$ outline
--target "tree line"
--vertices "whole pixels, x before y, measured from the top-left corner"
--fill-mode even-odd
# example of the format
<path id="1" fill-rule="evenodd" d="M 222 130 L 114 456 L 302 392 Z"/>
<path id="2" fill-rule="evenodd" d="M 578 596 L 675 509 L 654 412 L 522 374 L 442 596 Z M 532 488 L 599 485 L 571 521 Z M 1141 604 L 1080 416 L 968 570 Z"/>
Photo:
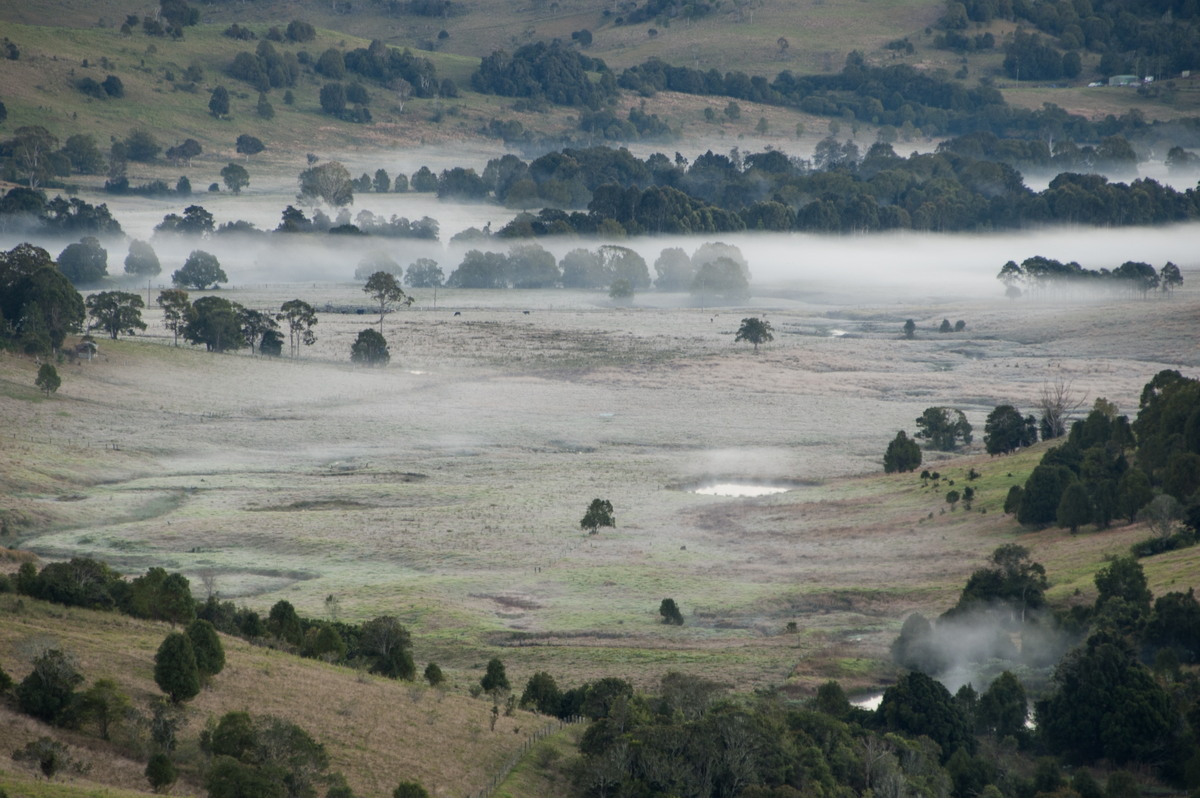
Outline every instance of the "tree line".
<path id="1" fill-rule="evenodd" d="M 1159 291 L 1166 296 L 1183 284 L 1183 277 L 1177 265 L 1169 261 L 1157 270 L 1149 263 L 1128 261 L 1111 270 L 1104 268 L 1097 270 L 1086 269 L 1076 262 L 1064 263 L 1040 256 L 1033 256 L 1019 263 L 1008 261 L 996 277 L 1005 285 L 1006 295 L 1015 298 L 1026 292 L 1037 294 L 1053 289 L 1098 286 L 1146 297 L 1151 291 Z"/>

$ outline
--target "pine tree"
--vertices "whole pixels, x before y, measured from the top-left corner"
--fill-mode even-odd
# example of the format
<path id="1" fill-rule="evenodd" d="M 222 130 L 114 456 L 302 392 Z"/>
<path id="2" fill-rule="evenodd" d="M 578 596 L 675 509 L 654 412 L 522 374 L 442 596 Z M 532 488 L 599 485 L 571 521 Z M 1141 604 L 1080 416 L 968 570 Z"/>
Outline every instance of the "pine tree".
<path id="1" fill-rule="evenodd" d="M 195 697 L 200 692 L 200 675 L 193 646 L 187 635 L 179 632 L 173 632 L 164 639 L 155 656 L 154 678 L 159 687 L 177 704 Z"/>

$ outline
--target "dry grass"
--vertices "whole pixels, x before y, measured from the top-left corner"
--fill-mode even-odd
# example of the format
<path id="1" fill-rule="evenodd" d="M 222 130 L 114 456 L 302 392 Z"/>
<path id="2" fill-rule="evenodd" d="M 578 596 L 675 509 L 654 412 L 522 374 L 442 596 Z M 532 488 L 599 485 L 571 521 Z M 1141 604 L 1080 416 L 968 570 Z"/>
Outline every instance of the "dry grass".
<path id="1" fill-rule="evenodd" d="M 499 719 L 494 732 L 489 731 L 490 702 L 466 697 L 461 683 L 446 690 L 383 679 L 253 646 L 234 638 L 224 638 L 228 665 L 212 684 L 188 704 L 178 757 L 187 778 L 174 792 L 191 796 L 202 792 L 194 782 L 202 757 L 195 742 L 207 722 L 233 710 L 284 717 L 304 727 L 326 746 L 331 760 L 330 771 L 342 771 L 357 794 L 386 795 L 402 780 L 418 780 L 435 795 L 463 795 L 481 786 L 519 746 L 524 737 L 544 720 L 525 712 Z M 109 614 L 65 609 L 4 595 L 0 601 L 6 620 L 0 627 L 0 665 L 19 680 L 28 669 L 26 655 L 34 646 L 50 642 L 74 654 L 89 683 L 98 678 L 114 678 L 143 714 L 158 691 L 152 679 L 153 656 L 168 627 Z M 130 790 L 144 789 L 143 764 L 125 757 L 119 750 L 82 733 L 52 730 L 27 718 L 5 711 L 0 728 L 0 751 L 10 751 L 48 733 L 70 745 L 72 757 L 90 766 L 87 781 Z"/>

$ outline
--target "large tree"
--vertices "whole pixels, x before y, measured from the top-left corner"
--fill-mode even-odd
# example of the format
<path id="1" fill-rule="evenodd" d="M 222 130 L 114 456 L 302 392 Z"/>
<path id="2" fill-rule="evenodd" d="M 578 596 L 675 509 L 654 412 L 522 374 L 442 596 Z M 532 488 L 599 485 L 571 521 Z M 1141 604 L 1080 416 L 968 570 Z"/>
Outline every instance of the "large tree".
<path id="1" fill-rule="evenodd" d="M 601 526 L 615 527 L 615 520 L 612 502 L 606 499 L 597 498 L 592 500 L 580 522 L 580 528 L 591 534 L 596 534 Z"/>
<path id="2" fill-rule="evenodd" d="M 161 292 L 157 298 L 157 304 L 162 308 L 165 327 L 173 332 L 175 345 L 178 345 L 178 337 L 185 329 L 193 313 L 193 309 L 187 292 L 181 289 L 166 289 Z"/>
<path id="3" fill-rule="evenodd" d="M 200 675 L 192 643 L 186 634 L 179 632 L 171 632 L 162 642 L 155 656 L 154 677 L 156 683 L 177 705 L 194 697 L 201 691 Z"/>
<path id="4" fill-rule="evenodd" d="M 359 644 L 362 652 L 373 658 L 372 671 L 389 677 L 410 680 L 415 676 L 415 664 L 411 655 L 411 635 L 395 616 L 379 616 L 363 624 Z"/>
<path id="5" fill-rule="evenodd" d="M 372 366 L 384 366 L 391 360 L 386 340 L 381 334 L 373 329 L 367 328 L 359 333 L 351 348 L 351 362 Z"/>
<path id="6" fill-rule="evenodd" d="M 107 274 L 107 252 L 100 244 L 99 240 L 93 236 L 85 236 L 79 242 L 68 245 L 59 256 L 58 261 L 59 267 L 72 283 L 78 285 L 90 285 L 100 282 Z"/>
<path id="7" fill-rule="evenodd" d="M 124 261 L 124 269 L 126 274 L 137 276 L 153 277 L 161 272 L 161 265 L 156 253 L 149 243 L 135 239 L 130 244 L 128 253 Z"/>
<path id="8" fill-rule="evenodd" d="M 916 419 L 918 430 L 913 437 L 928 440 L 930 448 L 943 451 L 953 451 L 959 444 L 968 445 L 972 442 L 972 428 L 962 411 L 949 407 L 930 407 L 925 410 L 921 416 Z"/>
<path id="9" fill-rule="evenodd" d="M 1114 634 L 1098 633 L 1089 638 L 1084 646 L 1067 655 L 1056 669 L 1051 694 L 1035 706 L 1039 734 L 1051 751 L 1078 764 L 1106 758 L 1117 764 L 1162 761 L 1174 723 L 1170 697 L 1157 683 L 1127 642 Z"/>
<path id="10" fill-rule="evenodd" d="M 66 719 L 76 701 L 75 688 L 82 684 L 84 680 L 73 657 L 59 649 L 49 649 L 40 653 L 33 661 L 33 669 L 15 689 L 18 705 L 23 712 L 50 723 L 61 723 Z"/>
<path id="11" fill-rule="evenodd" d="M 201 680 L 205 681 L 218 674 L 224 669 L 226 659 L 224 649 L 217 631 L 211 622 L 203 619 L 195 619 L 186 627 L 185 632 L 192 644 L 198 670 Z"/>
<path id="12" fill-rule="evenodd" d="M 919 445 L 907 436 L 905 431 L 901 430 L 889 444 L 885 452 L 884 459 L 885 473 L 903 472 L 915 470 L 922 463 L 922 454 Z"/>
<path id="13" fill-rule="evenodd" d="M 305 301 L 298 299 L 294 299 L 281 304 L 281 317 L 288 322 L 290 345 L 290 351 L 293 357 L 298 356 L 299 348 L 301 344 L 309 346 L 316 342 L 316 336 L 312 329 L 318 322 L 315 309 Z"/>
<path id="14" fill-rule="evenodd" d="M 990 454 L 1002 454 L 1014 451 L 1019 448 L 1036 443 L 1036 426 L 1029 423 L 1031 417 L 1023 417 L 1015 407 L 1006 404 L 995 407 L 989 414 L 985 422 L 984 442 L 986 451 Z M 1057 415 L 1049 421 L 1052 425 L 1060 421 L 1063 416 Z"/>
<path id="15" fill-rule="evenodd" d="M 184 338 L 193 344 L 204 344 L 208 351 L 221 352 L 237 349 L 245 345 L 237 304 L 220 297 L 207 296 L 199 299 L 193 304 L 191 313 L 183 331 Z"/>
<path id="16" fill-rule="evenodd" d="M 404 292 L 396 275 L 381 270 L 375 272 L 369 276 L 362 290 L 370 296 L 379 306 L 380 317 L 379 322 L 379 332 L 382 337 L 384 315 L 394 305 L 411 305 L 414 300 Z"/>
<path id="17" fill-rule="evenodd" d="M 250 181 L 249 174 L 245 168 L 238 164 L 234 163 L 230 163 L 221 169 L 220 174 L 226 186 L 232 193 L 236 195 L 240 194 L 241 189 L 249 185 Z"/>
<path id="18" fill-rule="evenodd" d="M 83 298 L 67 278 L 55 265 L 49 254 L 44 249 L 24 243 L 6 252 L 0 250 L 0 317 L 5 323 L 0 325 L 0 338 L 8 337 L 30 354 L 44 354 L 60 348 L 67 334 L 79 330 L 86 318 Z"/>
<path id="19" fill-rule="evenodd" d="M 767 320 L 756 317 L 742 318 L 741 325 L 735 334 L 735 342 L 747 341 L 752 343 L 756 353 L 760 344 L 769 342 L 773 340 L 773 331 L 771 323 Z"/>
<path id="20" fill-rule="evenodd" d="M 107 291 L 89 295 L 84 302 L 88 313 L 94 320 L 92 327 L 104 330 L 115 341 L 120 333 L 132 334 L 137 330 L 145 330 L 147 326 L 141 319 L 141 310 L 145 305 L 139 294 L 120 291 Z"/>
<path id="21" fill-rule="evenodd" d="M 202 250 L 195 250 L 188 257 L 183 267 L 172 274 L 172 282 L 177 285 L 202 290 L 228 281 L 228 278 L 220 266 L 219 260 L 213 255 Z"/>
<path id="22" fill-rule="evenodd" d="M 300 190 L 297 199 L 301 202 L 315 203 L 322 201 L 333 207 L 341 207 L 353 203 L 353 185 L 349 173 L 342 163 L 335 161 L 313 166 L 303 171 L 299 177 Z"/>

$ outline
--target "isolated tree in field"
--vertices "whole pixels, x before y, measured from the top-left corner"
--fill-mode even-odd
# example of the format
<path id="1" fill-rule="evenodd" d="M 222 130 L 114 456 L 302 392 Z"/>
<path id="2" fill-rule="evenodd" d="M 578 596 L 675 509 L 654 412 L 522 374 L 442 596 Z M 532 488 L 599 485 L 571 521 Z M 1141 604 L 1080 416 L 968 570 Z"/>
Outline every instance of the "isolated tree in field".
<path id="1" fill-rule="evenodd" d="M 958 502 L 961 498 L 961 493 L 957 490 L 953 489 L 946 493 L 945 499 L 947 503 L 951 505 L 952 512 L 955 509 Z"/>
<path id="2" fill-rule="evenodd" d="M 58 261 L 59 268 L 73 284 L 80 285 L 94 284 L 102 280 L 107 274 L 107 252 L 100 244 L 95 236 L 85 236 L 79 242 L 68 245 L 59 256 Z"/>
<path id="3" fill-rule="evenodd" d="M 240 194 L 241 189 L 249 185 L 250 181 L 249 175 L 246 169 L 240 165 L 235 163 L 230 163 L 221 169 L 220 174 L 226 187 L 235 195 Z"/>
<path id="4" fill-rule="evenodd" d="M 903 331 L 906 339 L 912 339 L 915 337 L 916 325 L 915 321 L 911 318 L 907 320 L 903 326 Z"/>
<path id="5" fill-rule="evenodd" d="M 402 782 L 397 786 L 393 792 L 392 798 L 430 798 L 430 794 L 422 785 L 417 782 Z"/>
<path id="6" fill-rule="evenodd" d="M 117 340 L 119 333 L 132 334 L 137 330 L 145 330 L 147 326 L 141 319 L 141 310 L 145 305 L 139 294 L 120 291 L 106 291 L 90 295 L 84 300 L 87 313 L 95 320 L 91 327 L 101 329 L 107 333 L 112 340 Z"/>
<path id="7" fill-rule="evenodd" d="M 424 670 L 423 675 L 430 687 L 437 687 L 445 682 L 445 677 L 443 672 L 437 663 L 429 662 Z"/>
<path id="8" fill-rule="evenodd" d="M 189 287 L 199 290 L 204 290 L 210 286 L 214 287 L 221 283 L 228 282 L 228 278 L 220 266 L 218 259 L 213 255 L 202 250 L 195 250 L 188 257 L 183 267 L 172 274 L 172 282 L 176 285 L 183 287 Z"/>
<path id="9" fill-rule="evenodd" d="M 58 649 L 48 649 L 34 658 L 32 670 L 15 689 L 18 705 L 23 713 L 53 724 L 58 724 L 65 720 L 76 699 L 75 688 L 84 682 L 84 678 L 78 671 L 74 658 Z"/>
<path id="10" fill-rule="evenodd" d="M 672 625 L 683 625 L 684 619 L 681 612 L 673 598 L 665 598 L 660 602 L 659 613 L 662 618 L 662 623 Z"/>
<path id="11" fill-rule="evenodd" d="M 921 465 L 922 459 L 921 449 L 917 442 L 907 437 L 906 432 L 901 430 L 889 444 L 884 456 L 884 463 L 885 473 L 889 473 L 913 471 L 917 467 Z"/>
<path id="12" fill-rule="evenodd" d="M 615 527 L 615 519 L 613 515 L 613 505 L 608 499 L 595 498 L 589 505 L 580 523 L 580 528 L 591 534 L 596 534 L 600 527 Z"/>
<path id="13" fill-rule="evenodd" d="M 47 397 L 56 392 L 61 385 L 61 379 L 57 372 L 56 368 L 50 363 L 43 363 L 40 367 L 37 375 L 35 379 L 35 386 L 44 393 Z"/>
<path id="14" fill-rule="evenodd" d="M 161 273 L 161 264 L 154 250 L 149 243 L 134 239 L 130 244 L 128 253 L 124 261 L 125 273 L 130 275 L 150 277 Z"/>
<path id="15" fill-rule="evenodd" d="M 265 146 L 261 140 L 256 137 L 246 134 L 242 134 L 237 137 L 235 145 L 237 153 L 249 156 L 257 154 L 265 150 Z"/>
<path id="16" fill-rule="evenodd" d="M 773 330 L 769 321 L 755 317 L 742 318 L 741 324 L 735 336 L 735 342 L 747 341 L 752 343 L 756 353 L 759 345 L 773 340 Z"/>
<path id="17" fill-rule="evenodd" d="M 196 618 L 186 627 L 185 632 L 192 645 L 201 682 L 206 683 L 211 677 L 220 673 L 225 665 L 225 653 L 220 638 L 213 624 L 206 620 Z"/>
<path id="18" fill-rule="evenodd" d="M 322 201 L 333 207 L 341 207 L 353 203 L 353 186 L 351 178 L 344 165 L 336 161 L 332 161 L 314 166 L 303 171 L 299 177 L 300 190 L 297 199 L 301 202 L 315 203 Z"/>
<path id="19" fill-rule="evenodd" d="M 1019 448 L 1036 443 L 1036 432 L 1031 432 L 1029 420 L 1022 417 L 1019 411 L 1011 405 L 1000 405 L 993 409 L 985 421 L 984 436 L 985 450 L 992 455 L 1009 453 Z"/>
<path id="20" fill-rule="evenodd" d="M 384 366 L 391 360 L 386 340 L 380 333 L 373 329 L 367 328 L 359 333 L 351 348 L 351 362 L 372 366 Z"/>
<path id="21" fill-rule="evenodd" d="M 228 90 L 222 86 L 218 86 L 212 91 L 208 105 L 209 112 L 217 119 L 221 119 L 229 115 L 230 111 L 230 98 Z"/>
<path id="22" fill-rule="evenodd" d="M 505 666 L 499 658 L 493 658 L 487 663 L 485 675 L 479 680 L 483 690 L 490 693 L 510 691 L 510 684 L 506 674 Z"/>
<path id="23" fill-rule="evenodd" d="M 154 678 L 156 683 L 174 703 L 179 704 L 196 696 L 200 690 L 200 676 L 193 648 L 189 638 L 183 632 L 172 632 L 164 639 L 155 656 Z"/>
<path id="24" fill-rule="evenodd" d="M 300 344 L 311 346 L 317 339 L 312 329 L 318 322 L 315 309 L 309 304 L 299 299 L 294 299 L 281 304 L 281 317 L 287 320 L 289 328 L 290 350 L 293 357 L 298 356 Z"/>
<path id="25" fill-rule="evenodd" d="M 972 440 L 972 428 L 962 411 L 948 407 L 930 407 L 925 410 L 921 416 L 916 419 L 918 430 L 914 437 L 929 440 L 929 447 L 941 451 L 952 451 L 959 445 L 969 445 Z"/>
<path id="26" fill-rule="evenodd" d="M 174 334 L 174 342 L 177 347 L 179 336 L 187 325 L 192 313 L 192 306 L 187 292 L 181 289 L 166 289 L 161 292 L 157 298 L 157 304 L 162 308 L 164 320 L 164 326 Z"/>
<path id="27" fill-rule="evenodd" d="M 382 337 L 384 315 L 394 305 L 411 305 L 414 300 L 404 292 L 397 277 L 387 271 L 377 271 L 369 276 L 362 290 L 370 296 L 379 306 L 380 317 L 379 324 L 379 332 Z"/>

